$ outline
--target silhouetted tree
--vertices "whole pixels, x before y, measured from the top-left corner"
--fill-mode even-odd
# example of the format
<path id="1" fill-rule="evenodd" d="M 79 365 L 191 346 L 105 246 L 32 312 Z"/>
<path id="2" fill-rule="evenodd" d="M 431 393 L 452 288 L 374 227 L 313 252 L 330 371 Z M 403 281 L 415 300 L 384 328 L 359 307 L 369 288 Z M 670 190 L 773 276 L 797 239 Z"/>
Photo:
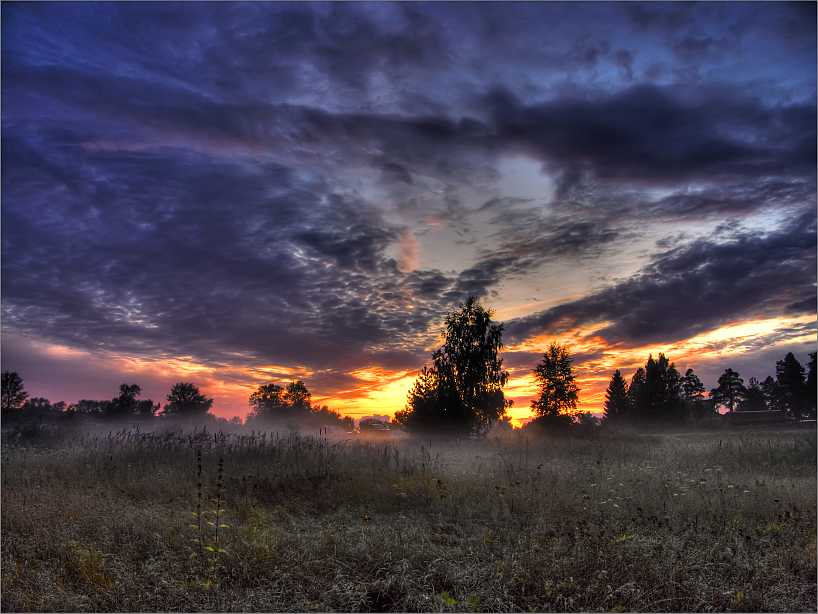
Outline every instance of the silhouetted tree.
<path id="1" fill-rule="evenodd" d="M 26 400 L 20 409 L 20 415 L 29 418 L 36 418 L 37 416 L 50 414 L 52 410 L 52 406 L 49 399 L 41 397 L 31 397 Z"/>
<path id="2" fill-rule="evenodd" d="M 106 417 L 118 419 L 134 417 L 136 414 L 136 406 L 137 402 L 135 397 L 141 395 L 141 387 L 137 384 L 129 385 L 124 383 L 119 386 L 120 393 L 106 408 Z"/>
<path id="3" fill-rule="evenodd" d="M 408 430 L 417 430 L 433 428 L 442 418 L 439 395 L 439 384 L 436 371 L 430 370 L 425 365 L 407 395 L 407 402 L 405 408 L 396 412 L 393 420 Z"/>
<path id="4" fill-rule="evenodd" d="M 205 415 L 213 404 L 213 400 L 205 398 L 200 392 L 198 388 L 191 383 L 177 383 L 172 388 L 170 394 L 166 395 L 169 403 L 165 405 L 162 415 L 166 417 L 201 417 Z"/>
<path id="5" fill-rule="evenodd" d="M 552 342 L 540 362 L 532 372 L 540 388 L 540 398 L 532 402 L 531 410 L 539 415 L 546 415 L 575 414 L 578 401 L 578 394 L 580 390 L 576 384 L 576 379 L 572 365 L 573 359 L 567 345 L 561 345 L 556 342 Z"/>
<path id="6" fill-rule="evenodd" d="M 627 414 L 630 408 L 630 400 L 628 394 L 628 387 L 626 382 L 620 371 L 616 370 L 612 377 L 606 392 L 604 408 L 604 419 L 614 421 L 618 420 Z"/>
<path id="7" fill-rule="evenodd" d="M 705 387 L 692 368 L 688 368 L 685 374 L 681 379 L 682 393 L 683 399 L 687 414 L 696 420 L 702 420 L 709 414 L 714 413 L 712 403 L 709 403 L 705 397 Z"/>
<path id="8" fill-rule="evenodd" d="M 694 372 L 692 368 L 688 368 L 684 377 L 681 378 L 682 389 L 685 400 L 693 402 L 700 400 L 704 398 L 705 388 L 704 386 L 698 377 Z"/>
<path id="9" fill-rule="evenodd" d="M 396 419 L 408 430 L 432 429 L 466 433 L 484 433 L 512 403 L 505 400 L 502 390 L 508 379 L 508 373 L 502 370 L 502 360 L 497 357 L 502 347 L 502 325 L 493 325 L 491 319 L 493 311 L 484 309 L 474 297 L 469 297 L 468 301 L 447 316 L 443 347 L 432 354 L 433 368 L 424 370 L 409 393 L 405 409 L 396 414 Z"/>
<path id="10" fill-rule="evenodd" d="M 285 402 L 297 412 L 306 412 L 310 410 L 310 406 L 311 394 L 307 388 L 303 381 L 298 380 L 290 383 L 282 395 Z"/>
<path id="11" fill-rule="evenodd" d="M 675 367 L 675 363 L 671 363 L 663 353 L 656 360 L 650 354 L 644 368 L 640 367 L 634 375 L 629 390 L 631 406 L 628 416 L 631 421 L 646 423 L 680 421 L 684 416 L 684 401 L 682 395 L 682 378 Z"/>
<path id="12" fill-rule="evenodd" d="M 807 417 L 810 419 L 816 419 L 816 405 L 818 405 L 818 392 L 816 378 L 816 352 L 814 352 L 809 354 L 810 359 L 807 365 L 808 370 L 806 383 L 807 397 Z"/>
<path id="13" fill-rule="evenodd" d="M 79 415 L 94 418 L 102 418 L 107 411 L 107 407 L 112 403 L 109 401 L 79 400 L 75 406 Z"/>
<path id="14" fill-rule="evenodd" d="M 3 371 L 0 377 L 2 401 L 1 409 L 2 413 L 2 417 L 6 418 L 17 412 L 29 396 L 24 388 L 22 379 L 17 372 Z"/>
<path id="15" fill-rule="evenodd" d="M 751 377 L 745 390 L 744 396 L 739 402 L 735 411 L 763 411 L 768 410 L 767 399 L 762 388 L 762 384 L 756 377 Z"/>
<path id="16" fill-rule="evenodd" d="M 624 417 L 627 417 L 628 421 L 644 421 L 646 418 L 646 404 L 645 400 L 646 374 L 644 367 L 639 367 L 632 377 L 631 383 L 628 388 L 628 410 Z"/>
<path id="17" fill-rule="evenodd" d="M 570 425 L 577 411 L 578 395 L 580 390 L 576 384 L 574 370 L 572 366 L 573 359 L 567 345 L 561 345 L 556 342 L 552 342 L 540 362 L 533 371 L 536 380 L 540 389 L 540 397 L 531 403 L 531 411 L 539 417 L 544 417 L 551 422 L 562 422 Z"/>
<path id="18" fill-rule="evenodd" d="M 778 382 L 771 376 L 768 376 L 759 386 L 765 398 L 765 403 L 768 409 L 780 411 L 785 414 L 787 410 Z"/>
<path id="19" fill-rule="evenodd" d="M 800 419 L 808 413 L 807 406 L 806 374 L 804 368 L 790 351 L 783 360 L 776 362 L 776 379 L 779 387 L 778 389 L 781 396 L 782 409 L 796 419 Z"/>
<path id="20" fill-rule="evenodd" d="M 717 405 L 721 405 L 727 407 L 729 411 L 733 411 L 739 402 L 746 397 L 746 389 L 744 385 L 744 380 L 740 378 L 739 374 L 728 368 L 718 381 L 719 386 L 711 390 L 710 395 Z"/>
<path id="21" fill-rule="evenodd" d="M 260 385 L 256 391 L 252 393 L 249 399 L 249 403 L 253 408 L 248 416 L 248 420 L 260 419 L 265 420 L 276 418 L 287 418 L 292 417 L 292 405 L 287 401 L 285 389 L 273 383 Z"/>

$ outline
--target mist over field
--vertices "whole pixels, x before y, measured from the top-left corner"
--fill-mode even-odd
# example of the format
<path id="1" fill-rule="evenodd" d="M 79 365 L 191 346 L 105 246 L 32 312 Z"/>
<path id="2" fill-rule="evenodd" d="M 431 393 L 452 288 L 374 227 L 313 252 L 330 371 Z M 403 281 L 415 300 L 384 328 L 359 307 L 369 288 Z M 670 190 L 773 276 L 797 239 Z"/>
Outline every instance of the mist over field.
<path id="1" fill-rule="evenodd" d="M 273 611 L 626 611 L 810 611 L 816 608 L 816 432 L 790 426 L 779 429 L 744 429 L 654 433 L 598 430 L 572 437 L 534 436 L 517 431 L 480 439 L 423 438 L 379 433 L 364 437 L 303 435 L 299 433 L 190 430 L 51 433 L 23 442 L 3 436 L 2 607 L 4 611 L 258 610 Z"/>

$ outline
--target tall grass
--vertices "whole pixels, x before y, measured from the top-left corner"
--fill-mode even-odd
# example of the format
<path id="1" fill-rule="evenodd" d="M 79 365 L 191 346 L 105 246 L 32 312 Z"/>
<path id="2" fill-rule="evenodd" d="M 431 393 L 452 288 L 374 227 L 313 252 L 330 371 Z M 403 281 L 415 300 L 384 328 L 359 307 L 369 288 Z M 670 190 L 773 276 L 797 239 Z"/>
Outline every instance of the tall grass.
<path id="1" fill-rule="evenodd" d="M 816 611 L 816 433 L 800 431 L 672 434 L 668 435 L 609 434 L 590 439 L 533 438 L 520 433 L 478 441 L 329 439 L 288 433 L 214 433 L 197 430 L 157 433 L 130 432 L 45 434 L 41 441 L 2 441 L 2 610 L 7 611 L 255 610 L 272 611 L 572 611 L 584 610 L 717 611 Z M 203 542 L 201 512 L 210 498 L 216 500 L 219 551 L 202 551 Z"/>

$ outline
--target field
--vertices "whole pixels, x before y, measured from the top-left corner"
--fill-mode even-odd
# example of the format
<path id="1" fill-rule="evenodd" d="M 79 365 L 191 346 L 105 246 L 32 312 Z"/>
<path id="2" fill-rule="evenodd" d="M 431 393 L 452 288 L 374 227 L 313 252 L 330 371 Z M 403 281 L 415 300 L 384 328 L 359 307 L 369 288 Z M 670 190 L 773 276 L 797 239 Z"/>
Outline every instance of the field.
<path id="1" fill-rule="evenodd" d="M 586 438 L 536 438 L 518 431 L 501 438 L 453 442 L 425 439 L 336 439 L 292 433 L 216 434 L 200 430 L 182 432 L 40 433 L 27 442 L 4 435 L 2 454 L 2 611 L 730 611 L 816 612 L 816 431 L 720 431 L 660 434 L 602 433 Z"/>

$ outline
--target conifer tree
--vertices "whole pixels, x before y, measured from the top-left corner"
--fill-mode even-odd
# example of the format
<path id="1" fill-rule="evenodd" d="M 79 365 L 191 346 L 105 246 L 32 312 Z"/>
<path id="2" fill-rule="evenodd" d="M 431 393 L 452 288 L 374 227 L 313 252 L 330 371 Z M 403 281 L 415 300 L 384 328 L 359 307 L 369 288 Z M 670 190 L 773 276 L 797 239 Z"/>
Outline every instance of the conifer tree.
<path id="1" fill-rule="evenodd" d="M 620 371 L 616 370 L 612 377 L 606 392 L 606 400 L 604 406 L 604 419 L 614 421 L 618 420 L 627 415 L 630 408 L 630 399 L 628 395 L 628 387 L 626 382 Z"/>
<path id="2" fill-rule="evenodd" d="M 733 411 L 740 401 L 746 397 L 746 389 L 744 385 L 744 380 L 740 378 L 739 374 L 728 368 L 718 381 L 719 386 L 711 390 L 710 397 L 715 401 L 717 405 L 722 405 L 727 407 L 729 411 Z"/>

